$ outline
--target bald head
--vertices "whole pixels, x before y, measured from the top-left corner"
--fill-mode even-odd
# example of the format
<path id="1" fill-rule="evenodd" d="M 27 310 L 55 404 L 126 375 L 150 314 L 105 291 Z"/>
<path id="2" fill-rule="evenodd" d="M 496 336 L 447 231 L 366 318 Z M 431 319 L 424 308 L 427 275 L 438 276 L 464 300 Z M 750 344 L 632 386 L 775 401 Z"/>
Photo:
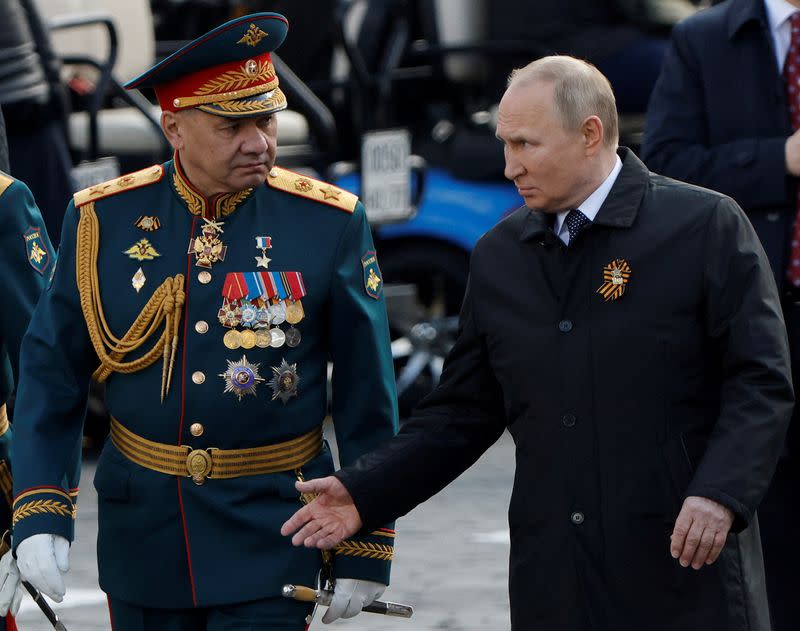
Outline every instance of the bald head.
<path id="1" fill-rule="evenodd" d="M 588 117 L 597 116 L 603 127 L 603 143 L 608 149 L 615 151 L 619 141 L 618 120 L 615 98 L 610 84 L 604 75 L 594 66 L 584 61 L 568 56 L 559 55 L 541 58 L 511 73 L 508 80 L 508 91 L 541 82 L 553 85 L 553 109 L 565 130 L 577 131 Z"/>

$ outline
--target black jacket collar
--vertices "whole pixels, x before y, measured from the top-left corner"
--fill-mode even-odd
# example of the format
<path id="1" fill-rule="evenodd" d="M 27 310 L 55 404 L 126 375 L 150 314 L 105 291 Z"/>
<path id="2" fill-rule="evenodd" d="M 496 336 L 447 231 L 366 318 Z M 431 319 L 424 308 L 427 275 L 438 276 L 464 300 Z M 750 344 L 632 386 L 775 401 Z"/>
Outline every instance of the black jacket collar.
<path id="1" fill-rule="evenodd" d="M 768 22 L 764 0 L 730 0 L 727 13 L 728 17 L 727 22 L 727 34 L 729 39 L 733 39 L 740 30 L 746 25 L 751 22 L 755 22 L 764 27 Z"/>
<path id="2" fill-rule="evenodd" d="M 607 197 L 594 220 L 593 224 L 619 228 L 629 228 L 634 222 L 648 183 L 649 172 L 646 166 L 640 161 L 630 149 L 621 146 L 617 151 L 622 161 L 622 168 Z M 527 240 L 539 237 L 551 227 L 548 214 L 538 210 L 530 210 L 524 223 L 520 239 Z"/>

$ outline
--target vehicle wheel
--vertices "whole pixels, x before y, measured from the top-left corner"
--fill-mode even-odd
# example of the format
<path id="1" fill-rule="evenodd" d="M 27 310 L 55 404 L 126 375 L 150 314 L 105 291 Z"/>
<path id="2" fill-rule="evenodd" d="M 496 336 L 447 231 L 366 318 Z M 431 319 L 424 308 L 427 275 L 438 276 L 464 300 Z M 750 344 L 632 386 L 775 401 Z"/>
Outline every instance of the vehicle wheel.
<path id="1" fill-rule="evenodd" d="M 469 257 L 467 253 L 448 245 L 429 241 L 406 241 L 379 246 L 379 262 L 383 277 L 391 337 L 400 413 L 401 418 L 407 417 L 418 401 L 435 387 L 441 374 L 444 358 L 455 341 L 458 316 L 467 281 Z"/>

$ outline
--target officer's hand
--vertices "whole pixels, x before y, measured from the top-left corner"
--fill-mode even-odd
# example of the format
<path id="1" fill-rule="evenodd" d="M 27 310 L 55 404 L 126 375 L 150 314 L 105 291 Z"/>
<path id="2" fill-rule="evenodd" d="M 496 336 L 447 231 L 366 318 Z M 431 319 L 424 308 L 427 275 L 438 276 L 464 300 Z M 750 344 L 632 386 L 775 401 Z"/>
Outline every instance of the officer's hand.
<path id="1" fill-rule="evenodd" d="M 9 612 L 13 617 L 17 614 L 24 591 L 21 582 L 16 562 L 13 557 L 12 552 L 8 551 L 0 560 L 0 618 L 4 617 Z"/>
<path id="2" fill-rule="evenodd" d="M 347 489 L 336 477 L 328 477 L 295 483 L 297 490 L 305 494 L 318 494 L 315 499 L 295 513 L 281 528 L 281 534 L 287 536 L 296 533 L 292 538 L 293 545 L 298 546 L 303 545 L 310 548 L 331 548 L 347 537 L 352 535 L 362 528 L 362 520 Z"/>
<path id="3" fill-rule="evenodd" d="M 328 624 L 340 618 L 350 618 L 360 613 L 364 606 L 368 605 L 381 596 L 386 589 L 386 585 L 372 581 L 342 578 L 335 581 L 334 592 L 331 603 L 322 619 L 323 623 Z"/>
<path id="4" fill-rule="evenodd" d="M 69 542 L 63 536 L 50 534 L 35 534 L 23 540 L 17 547 L 17 562 L 20 574 L 23 580 L 30 582 L 34 587 L 57 602 L 62 602 L 66 590 L 62 576 L 69 570 Z"/>
<path id="5" fill-rule="evenodd" d="M 734 518 L 733 512 L 725 506 L 707 498 L 693 496 L 689 496 L 685 500 L 676 522 L 671 538 L 671 554 L 673 558 L 680 559 L 680 564 L 684 567 L 691 565 L 693 569 L 698 570 L 705 564 L 710 565 L 716 561 L 725 543 Z"/>

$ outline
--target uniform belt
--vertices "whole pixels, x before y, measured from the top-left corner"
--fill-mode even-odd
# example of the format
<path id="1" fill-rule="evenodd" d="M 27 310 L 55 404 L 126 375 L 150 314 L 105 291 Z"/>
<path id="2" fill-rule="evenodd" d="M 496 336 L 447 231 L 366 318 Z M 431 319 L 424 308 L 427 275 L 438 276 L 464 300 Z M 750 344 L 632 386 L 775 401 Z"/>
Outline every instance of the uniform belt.
<path id="1" fill-rule="evenodd" d="M 7 408 L 4 402 L 0 407 L 0 438 L 6 433 L 9 428 L 9 420 L 7 414 Z"/>
<path id="2" fill-rule="evenodd" d="M 279 443 L 250 448 L 225 450 L 215 448 L 197 449 L 187 446 L 180 446 L 158 443 L 139 436 L 123 426 L 118 420 L 112 418 L 110 435 L 113 443 L 120 452 L 130 460 L 148 469 L 166 474 L 192 478 L 195 483 L 201 484 L 207 479 L 228 478 L 291 471 L 304 465 L 322 451 L 322 431 L 321 427 L 291 440 Z"/>

